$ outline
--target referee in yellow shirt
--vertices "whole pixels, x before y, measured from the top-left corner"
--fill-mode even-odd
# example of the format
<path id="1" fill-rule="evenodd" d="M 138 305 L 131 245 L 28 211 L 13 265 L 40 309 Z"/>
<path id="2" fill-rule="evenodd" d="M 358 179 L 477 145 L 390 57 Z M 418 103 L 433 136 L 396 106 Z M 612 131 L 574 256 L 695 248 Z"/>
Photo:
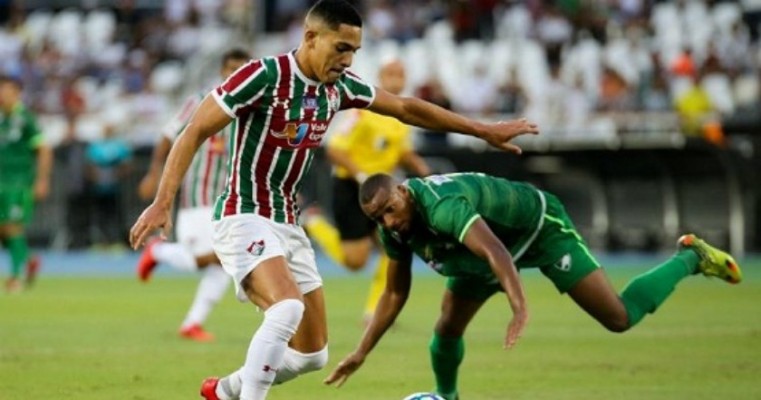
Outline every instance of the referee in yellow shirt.
<path id="1" fill-rule="evenodd" d="M 305 228 L 313 239 L 333 261 L 353 271 L 361 270 L 367 262 L 373 248 L 383 251 L 377 246 L 376 223 L 365 216 L 359 205 L 358 193 L 359 185 L 369 176 L 376 173 L 392 174 L 400 165 L 417 176 L 426 176 L 431 172 L 424 160 L 414 151 L 411 141 L 410 128 L 394 118 L 382 116 L 366 110 L 351 110 L 344 123 L 336 133 L 329 138 L 327 145 L 327 155 L 334 167 L 333 190 L 333 207 L 335 227 L 313 209 L 306 211 Z M 398 94 L 404 89 L 406 78 L 403 64 L 396 59 L 383 64 L 379 72 L 379 87 L 393 94 Z M 365 320 L 371 317 L 385 286 L 388 258 L 382 253 L 374 275 L 365 309 Z"/>

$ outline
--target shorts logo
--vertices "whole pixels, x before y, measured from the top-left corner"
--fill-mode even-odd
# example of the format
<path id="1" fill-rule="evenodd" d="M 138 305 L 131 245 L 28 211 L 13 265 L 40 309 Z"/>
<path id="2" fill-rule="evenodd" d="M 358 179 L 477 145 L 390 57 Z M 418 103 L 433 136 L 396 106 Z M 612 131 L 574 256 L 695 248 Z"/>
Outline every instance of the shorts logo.
<path id="1" fill-rule="evenodd" d="M 248 247 L 246 251 L 255 256 L 259 256 L 262 254 L 265 249 L 265 242 L 262 238 L 262 240 L 257 240 L 253 241 Z"/>
<path id="2" fill-rule="evenodd" d="M 552 266 L 554 266 L 558 270 L 566 272 L 571 270 L 572 265 L 572 259 L 570 255 L 571 254 L 566 254 Z"/>

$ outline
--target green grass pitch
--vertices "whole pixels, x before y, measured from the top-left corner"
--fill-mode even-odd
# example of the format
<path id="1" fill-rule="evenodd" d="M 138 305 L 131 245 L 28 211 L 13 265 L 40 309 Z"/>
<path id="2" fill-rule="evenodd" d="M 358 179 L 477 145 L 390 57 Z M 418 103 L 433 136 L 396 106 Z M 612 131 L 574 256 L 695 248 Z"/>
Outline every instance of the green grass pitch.
<path id="1" fill-rule="evenodd" d="M 532 318 L 516 349 L 505 351 L 501 345 L 510 312 L 505 299 L 496 295 L 477 316 L 466 335 L 466 357 L 461 367 L 460 387 L 462 400 L 519 399 L 533 400 L 580 399 L 761 399 L 761 262 L 744 263 L 745 281 L 737 287 L 698 276 L 685 280 L 659 311 L 625 334 L 608 333 L 566 297 L 558 295 L 547 280 L 535 272 L 523 273 Z M 229 292 L 206 325 L 218 338 L 213 344 L 200 344 L 179 340 L 175 333 L 198 282 L 192 278 L 161 278 L 146 286 L 128 278 L 43 278 L 34 290 L 15 296 L 0 294 L 0 400 L 48 398 L 85 400 L 92 399 L 197 399 L 200 382 L 206 376 L 225 374 L 241 364 L 249 341 L 262 316 L 252 306 L 237 303 Z M 342 388 L 325 387 L 321 382 L 338 361 L 353 348 L 362 333 L 360 321 L 367 280 L 364 276 L 326 278 L 331 350 L 328 368 L 271 390 L 270 400 L 323 399 L 400 399 L 408 394 L 433 388 L 426 347 L 438 310 L 444 279 L 429 275 L 414 279 L 412 295 L 393 330 L 389 332 L 364 365 Z M 644 268 L 615 268 L 609 273 L 617 289 Z"/>

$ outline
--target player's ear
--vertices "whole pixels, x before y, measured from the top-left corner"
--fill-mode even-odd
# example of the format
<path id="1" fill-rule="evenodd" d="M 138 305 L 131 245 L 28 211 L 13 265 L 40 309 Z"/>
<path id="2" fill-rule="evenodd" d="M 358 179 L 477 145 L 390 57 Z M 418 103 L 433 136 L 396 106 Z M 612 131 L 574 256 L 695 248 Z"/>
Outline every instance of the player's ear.
<path id="1" fill-rule="evenodd" d="M 310 49 L 314 49 L 317 35 L 317 31 L 313 29 L 310 29 L 308 25 L 304 32 L 304 36 L 303 41 L 305 46 Z"/>
<path id="2" fill-rule="evenodd" d="M 409 193 L 408 189 L 405 185 L 400 183 L 396 187 L 397 191 L 401 194 L 406 197 Z"/>

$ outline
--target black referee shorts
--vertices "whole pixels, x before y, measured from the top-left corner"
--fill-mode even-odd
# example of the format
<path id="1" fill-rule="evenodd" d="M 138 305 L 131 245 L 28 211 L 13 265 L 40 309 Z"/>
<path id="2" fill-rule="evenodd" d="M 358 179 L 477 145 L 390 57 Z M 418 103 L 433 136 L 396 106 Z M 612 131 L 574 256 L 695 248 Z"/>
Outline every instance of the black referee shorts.
<path id="1" fill-rule="evenodd" d="M 341 178 L 333 177 L 333 209 L 334 219 L 342 240 L 355 240 L 364 238 L 372 235 L 376 229 L 376 223 L 367 217 L 361 209 L 359 202 L 359 185 L 354 179 Z"/>

